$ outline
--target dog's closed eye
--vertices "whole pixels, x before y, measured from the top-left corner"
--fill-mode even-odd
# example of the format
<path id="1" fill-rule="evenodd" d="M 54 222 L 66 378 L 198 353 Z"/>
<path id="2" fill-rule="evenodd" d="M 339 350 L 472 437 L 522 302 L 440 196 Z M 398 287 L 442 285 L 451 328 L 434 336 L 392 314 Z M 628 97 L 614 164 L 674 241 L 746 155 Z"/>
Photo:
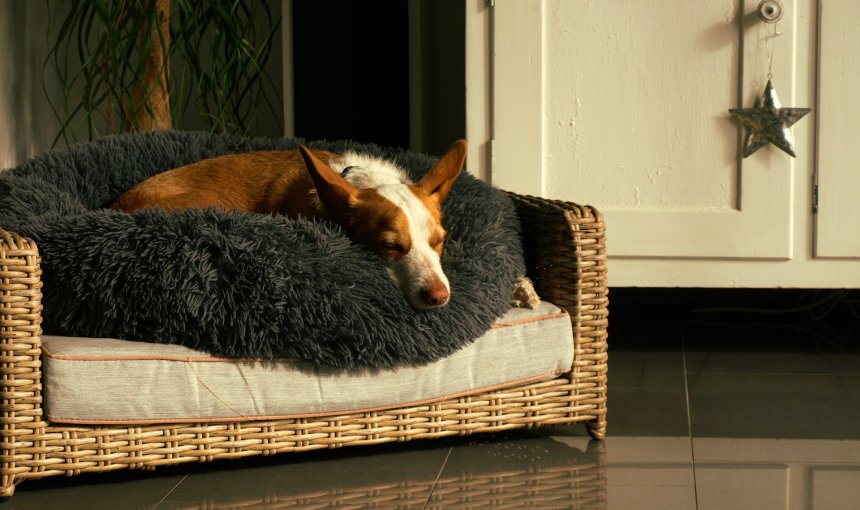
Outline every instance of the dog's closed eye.
<path id="1" fill-rule="evenodd" d="M 405 245 L 399 242 L 395 241 L 384 240 L 381 244 L 386 249 L 399 254 L 405 254 L 408 250 Z"/>

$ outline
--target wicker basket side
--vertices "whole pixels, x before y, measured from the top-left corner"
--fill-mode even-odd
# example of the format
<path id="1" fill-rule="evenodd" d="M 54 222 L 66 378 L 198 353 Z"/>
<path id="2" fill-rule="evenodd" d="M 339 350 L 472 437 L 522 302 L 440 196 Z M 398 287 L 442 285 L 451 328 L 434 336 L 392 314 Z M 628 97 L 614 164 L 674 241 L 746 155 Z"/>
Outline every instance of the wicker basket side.
<path id="1" fill-rule="evenodd" d="M 18 462 L 31 460 L 32 441 L 26 443 L 20 436 L 39 437 L 46 425 L 42 418 L 42 395 L 40 350 L 41 344 L 41 274 L 39 253 L 34 242 L 0 228 L 0 373 L 2 377 L 2 406 L 0 442 L 0 454 L 2 458 L 0 469 L 0 497 L 8 497 L 13 493 L 17 475 L 31 468 L 18 466 Z"/>
<path id="2" fill-rule="evenodd" d="M 564 308 L 569 312 L 574 330 L 575 360 L 571 378 L 580 383 L 593 383 L 593 398 L 588 401 L 596 404 L 596 420 L 585 423 L 594 438 L 603 438 L 605 434 L 606 416 L 608 295 L 604 218 L 594 207 L 559 201 L 509 193 L 515 204 L 521 221 L 528 276 L 534 281 L 537 292 L 544 299 Z"/>

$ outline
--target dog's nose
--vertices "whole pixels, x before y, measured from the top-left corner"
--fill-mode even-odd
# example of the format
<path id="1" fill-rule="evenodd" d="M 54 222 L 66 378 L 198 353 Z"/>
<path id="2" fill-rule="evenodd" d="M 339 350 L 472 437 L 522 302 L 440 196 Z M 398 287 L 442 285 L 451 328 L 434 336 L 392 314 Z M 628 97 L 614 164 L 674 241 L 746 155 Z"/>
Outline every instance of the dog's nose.
<path id="1" fill-rule="evenodd" d="M 429 288 L 423 289 L 420 292 L 421 298 L 424 304 L 430 307 L 436 307 L 446 305 L 449 299 L 450 294 L 446 286 L 440 282 L 437 282 Z"/>

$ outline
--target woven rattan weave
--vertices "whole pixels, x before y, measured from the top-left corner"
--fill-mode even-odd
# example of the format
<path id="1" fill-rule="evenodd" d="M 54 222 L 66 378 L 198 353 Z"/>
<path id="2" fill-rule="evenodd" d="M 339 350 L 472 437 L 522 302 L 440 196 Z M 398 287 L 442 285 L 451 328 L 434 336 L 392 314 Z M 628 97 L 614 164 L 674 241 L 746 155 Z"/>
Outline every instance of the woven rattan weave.
<path id="1" fill-rule="evenodd" d="M 12 496 L 16 484 L 27 479 L 126 469 L 147 469 L 160 466 L 355 445 L 364 445 L 550 425 L 583 422 L 592 436 L 601 439 L 605 435 L 607 363 L 607 291 L 604 223 L 601 214 L 591 207 L 511 194 L 521 220 L 529 274 L 542 298 L 568 310 L 574 327 L 575 355 L 572 372 L 556 379 L 440 401 L 430 404 L 370 412 L 297 419 L 194 424 L 168 424 L 125 426 L 66 426 L 45 421 L 42 410 L 41 351 L 41 275 L 39 254 L 35 242 L 0 228 L 0 370 L 2 374 L 2 456 L 0 496 Z"/>

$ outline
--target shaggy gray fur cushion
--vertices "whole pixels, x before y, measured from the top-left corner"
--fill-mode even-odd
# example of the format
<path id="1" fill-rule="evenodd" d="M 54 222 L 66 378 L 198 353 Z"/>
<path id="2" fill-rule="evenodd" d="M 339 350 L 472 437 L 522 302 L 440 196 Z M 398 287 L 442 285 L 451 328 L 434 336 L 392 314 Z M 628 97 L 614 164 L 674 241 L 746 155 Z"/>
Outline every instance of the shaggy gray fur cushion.
<path id="1" fill-rule="evenodd" d="M 208 209 L 166 213 L 160 210 L 143 210 L 131 214 L 103 209 L 122 193 L 151 175 L 209 157 L 254 150 L 294 148 L 301 140 L 246 139 L 202 133 L 166 131 L 109 137 L 90 143 L 48 152 L 0 174 L 0 225 L 36 240 L 44 263 L 44 329 L 51 334 L 119 338 L 188 345 L 220 356 L 272 358 L 286 356 L 335 367 L 381 367 L 438 360 L 478 337 L 507 309 L 514 282 L 524 269 L 518 221 L 512 204 L 506 195 L 463 172 L 444 205 L 444 224 L 449 233 L 441 261 L 453 287 L 449 306 L 431 311 L 412 310 L 375 255 L 352 243 L 337 226 L 328 222 Z M 307 146 L 337 152 L 353 149 L 394 160 L 416 180 L 436 162 L 432 157 L 345 142 L 316 142 Z"/>

